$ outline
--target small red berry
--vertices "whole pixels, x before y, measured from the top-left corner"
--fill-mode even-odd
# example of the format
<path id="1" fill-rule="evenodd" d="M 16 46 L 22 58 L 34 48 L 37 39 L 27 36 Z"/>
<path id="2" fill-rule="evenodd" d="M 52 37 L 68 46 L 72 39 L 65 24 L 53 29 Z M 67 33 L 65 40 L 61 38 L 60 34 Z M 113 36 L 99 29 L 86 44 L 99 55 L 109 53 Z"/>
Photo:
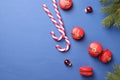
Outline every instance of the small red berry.
<path id="1" fill-rule="evenodd" d="M 93 10 L 91 6 L 87 6 L 89 7 L 85 8 L 85 12 L 87 13 L 91 13 Z"/>
<path id="2" fill-rule="evenodd" d="M 67 58 L 65 61 L 64 59 L 64 64 L 67 66 L 72 66 L 72 64 Z"/>

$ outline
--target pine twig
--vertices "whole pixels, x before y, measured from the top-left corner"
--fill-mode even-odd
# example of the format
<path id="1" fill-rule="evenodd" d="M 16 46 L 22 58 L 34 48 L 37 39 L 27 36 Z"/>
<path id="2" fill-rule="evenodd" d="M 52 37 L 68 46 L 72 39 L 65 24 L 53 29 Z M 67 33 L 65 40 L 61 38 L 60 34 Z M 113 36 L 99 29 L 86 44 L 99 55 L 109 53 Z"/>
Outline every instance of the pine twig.
<path id="1" fill-rule="evenodd" d="M 106 4 L 107 4 L 107 5 L 108 6 L 106 6 L 101 9 L 102 11 L 102 13 L 109 15 L 104 19 L 103 19 L 102 23 L 105 27 L 109 27 L 113 25 L 114 27 L 119 28 L 120 26 L 120 0 L 99 0 L 102 2 L 100 3 Z M 108 5 L 107 2 L 108 3 L 110 4 Z"/>
<path id="2" fill-rule="evenodd" d="M 111 14 L 105 18 L 102 22 L 103 25 L 105 25 L 105 27 L 110 27 L 114 22 L 114 17 L 115 19 L 114 15 L 115 17 L 115 13 L 113 13 Z"/>
<path id="3" fill-rule="evenodd" d="M 108 72 L 106 76 L 106 79 L 109 80 L 120 80 L 120 66 L 116 65 L 114 67 L 114 72 L 112 73 L 113 72 Z"/>

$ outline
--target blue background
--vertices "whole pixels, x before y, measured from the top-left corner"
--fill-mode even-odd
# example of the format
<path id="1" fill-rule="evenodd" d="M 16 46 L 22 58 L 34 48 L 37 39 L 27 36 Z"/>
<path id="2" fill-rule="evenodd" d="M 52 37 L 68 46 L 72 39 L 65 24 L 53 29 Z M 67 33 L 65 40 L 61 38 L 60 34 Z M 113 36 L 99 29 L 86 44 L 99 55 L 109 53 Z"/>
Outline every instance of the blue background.
<path id="1" fill-rule="evenodd" d="M 59 52 L 56 48 L 55 50 L 55 45 L 58 44 L 62 46 L 62 47 L 66 47 L 66 45 L 65 41 L 58 42 L 54 41 L 49 33 L 53 30 L 58 35 L 60 35 L 58 31 L 48 17 L 44 11 L 41 6 L 45 3 L 56 18 L 56 17 L 51 0 L 0 0 L 0 80 L 105 80 L 105 76 L 108 71 L 113 71 L 112 66 L 115 64 L 120 64 L 120 30 L 114 28 L 106 29 L 101 23 L 102 19 L 106 16 L 102 14 L 101 13 L 100 9 L 103 7 L 98 0 L 91 0 L 93 1 L 85 0 L 73 0 L 73 6 L 71 10 L 67 11 L 65 11 L 61 9 L 60 10 L 63 20 L 65 27 L 66 32 L 71 42 L 71 48 L 68 52 L 64 53 Z M 92 41 L 97 41 L 101 43 L 104 49 L 108 48 L 109 49 L 113 52 L 113 58 L 111 62 L 107 64 L 104 64 L 100 62 L 97 58 L 94 58 L 89 55 L 87 51 L 88 46 Z M 71 34 L 70 34 L 73 27 L 75 27 L 76 26 L 80 26 L 84 29 L 85 33 L 85 35 L 84 39 L 80 41 L 76 41 L 72 39 Z M 94 75 L 91 77 L 84 77 L 79 74 L 79 67 L 81 66 L 90 66 L 94 68 Z M 84 10 L 88 5 L 92 6 L 94 11 L 90 14 L 85 14 Z M 63 62 L 66 59 L 68 59 L 72 62 L 73 66 L 71 67 L 66 67 Z"/>

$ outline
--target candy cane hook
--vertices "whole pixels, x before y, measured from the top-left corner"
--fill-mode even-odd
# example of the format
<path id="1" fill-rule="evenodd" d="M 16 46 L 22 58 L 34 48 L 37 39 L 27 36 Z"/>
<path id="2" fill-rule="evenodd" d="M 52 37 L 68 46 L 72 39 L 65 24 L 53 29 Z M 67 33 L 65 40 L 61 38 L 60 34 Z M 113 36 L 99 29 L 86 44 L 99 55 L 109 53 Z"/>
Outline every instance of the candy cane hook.
<path id="1" fill-rule="evenodd" d="M 45 4 L 42 5 L 42 7 L 51 20 L 55 26 L 56 28 L 60 28 L 60 26 L 59 25 L 55 18 L 53 17 L 52 13 L 49 11 L 48 7 Z M 54 31 L 52 31 L 50 33 L 53 39 L 55 39 L 56 41 L 59 41 L 62 40 L 62 35 L 60 37 L 56 37 L 55 33 L 54 33 Z M 61 32 L 61 30 L 59 29 L 59 32 Z M 62 34 L 62 33 L 61 34 Z"/>
<path id="2" fill-rule="evenodd" d="M 65 40 L 67 44 L 66 48 L 62 48 L 58 45 L 56 45 L 56 47 L 59 51 L 64 52 L 68 51 L 70 47 L 70 42 L 67 36 L 65 36 Z"/>

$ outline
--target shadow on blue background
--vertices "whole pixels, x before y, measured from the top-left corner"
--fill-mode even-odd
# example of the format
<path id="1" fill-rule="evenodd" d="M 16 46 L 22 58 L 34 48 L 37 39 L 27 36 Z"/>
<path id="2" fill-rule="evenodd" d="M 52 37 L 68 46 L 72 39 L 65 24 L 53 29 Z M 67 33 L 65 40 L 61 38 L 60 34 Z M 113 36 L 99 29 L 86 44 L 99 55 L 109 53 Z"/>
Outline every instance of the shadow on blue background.
<path id="1" fill-rule="evenodd" d="M 101 22 L 105 15 L 101 14 L 100 10 L 102 6 L 97 0 L 92 1 L 84 0 L 74 0 L 73 3 L 74 4 L 72 9 L 68 11 L 60 10 L 63 20 L 65 27 L 66 32 L 71 42 L 71 48 L 68 52 L 64 53 L 59 52 L 55 49 L 55 45 L 58 44 L 65 48 L 66 44 L 64 41 L 60 42 L 57 42 L 52 39 L 50 34 L 48 33 L 53 30 L 58 35 L 60 35 L 58 31 L 45 13 L 42 8 L 42 4 L 46 4 L 55 17 L 56 17 L 52 4 L 52 0 L 1 0 L 0 3 L 0 80 L 105 80 L 105 76 L 108 71 L 112 71 L 112 66 L 115 64 L 120 64 L 119 54 L 120 50 L 120 45 L 119 40 L 120 42 L 120 36 L 119 38 L 120 31 L 117 29 L 113 29 L 115 28 L 108 29 L 104 28 Z M 88 46 L 92 41 L 97 41 L 101 43 L 102 44 L 104 49 L 106 48 L 110 49 L 113 53 L 113 60 L 108 64 L 104 64 L 102 63 L 97 59 L 90 56 L 87 51 Z M 79 41 L 77 41 L 73 40 L 70 33 L 73 27 L 76 27 L 74 26 L 79 26 L 83 28 L 85 32 L 85 36 L 83 40 Z M 81 66 L 90 66 L 94 68 L 94 75 L 91 77 L 84 77 L 79 74 L 79 67 Z M 85 14 L 84 9 L 90 4 L 93 8 L 94 12 L 90 14 Z M 63 62 L 67 57 L 68 60 L 69 58 L 73 65 L 71 68 L 66 67 Z"/>

